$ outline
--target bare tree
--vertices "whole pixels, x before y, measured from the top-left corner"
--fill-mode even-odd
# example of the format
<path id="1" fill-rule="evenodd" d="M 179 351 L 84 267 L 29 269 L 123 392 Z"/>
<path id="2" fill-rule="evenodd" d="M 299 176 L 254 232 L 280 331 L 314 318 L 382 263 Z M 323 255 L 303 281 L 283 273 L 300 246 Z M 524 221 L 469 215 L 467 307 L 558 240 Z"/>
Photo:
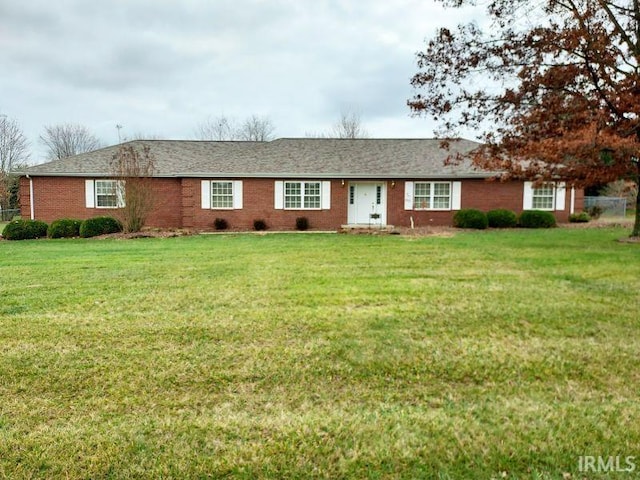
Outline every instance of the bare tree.
<path id="1" fill-rule="evenodd" d="M 196 126 L 195 134 L 197 139 L 202 140 L 223 141 L 238 140 L 238 128 L 234 120 L 224 115 L 221 115 L 216 117 L 208 117 L 207 119 Z"/>
<path id="2" fill-rule="evenodd" d="M 245 141 L 271 141 L 274 137 L 275 128 L 269 117 L 261 117 L 256 115 L 252 115 L 245 120 L 238 131 L 238 138 Z"/>
<path id="3" fill-rule="evenodd" d="M 47 155 L 50 160 L 61 159 L 100 148 L 102 145 L 99 139 L 95 136 L 83 125 L 66 123 L 68 124 L 61 124 L 45 126 L 45 133 L 40 136 L 40 140 L 48 149 Z"/>
<path id="4" fill-rule="evenodd" d="M 369 135 L 367 131 L 363 128 L 360 115 L 358 112 L 351 110 L 347 111 L 341 111 L 340 118 L 334 125 L 332 131 L 334 137 L 337 138 L 351 139 L 362 138 L 368 138 Z"/>
<path id="5" fill-rule="evenodd" d="M 116 194 L 124 199 L 118 211 L 125 232 L 139 232 L 145 224 L 148 215 L 154 205 L 153 176 L 155 169 L 155 160 L 148 145 L 144 145 L 141 150 L 130 144 L 120 146 L 117 152 L 112 156 L 111 169 L 113 176 L 117 181 L 115 186 L 117 190 Z"/>
<path id="6" fill-rule="evenodd" d="M 267 117 L 263 117 L 256 115 L 252 115 L 239 124 L 234 119 L 223 115 L 215 117 L 210 117 L 196 126 L 195 133 L 196 138 L 200 140 L 223 141 L 232 141 L 236 140 L 249 141 L 269 141 L 273 139 L 273 135 L 275 128 L 271 120 Z"/>
<path id="7" fill-rule="evenodd" d="M 123 138 L 123 141 L 144 140 L 161 140 L 165 138 L 163 135 L 150 133 L 149 134 L 142 132 L 138 131 L 131 135 L 132 136 L 127 136 Z"/>
<path id="8" fill-rule="evenodd" d="M 341 112 L 339 120 L 335 123 L 329 132 L 306 132 L 305 135 L 308 138 L 336 138 L 345 139 L 368 138 L 369 136 L 368 132 L 362 125 L 360 114 L 357 112 L 348 110 Z"/>
<path id="9" fill-rule="evenodd" d="M 25 164 L 29 160 L 28 142 L 17 122 L 6 117 L 6 115 L 0 115 L 0 209 L 10 208 L 11 184 L 15 180 L 11 172 L 15 169 Z"/>

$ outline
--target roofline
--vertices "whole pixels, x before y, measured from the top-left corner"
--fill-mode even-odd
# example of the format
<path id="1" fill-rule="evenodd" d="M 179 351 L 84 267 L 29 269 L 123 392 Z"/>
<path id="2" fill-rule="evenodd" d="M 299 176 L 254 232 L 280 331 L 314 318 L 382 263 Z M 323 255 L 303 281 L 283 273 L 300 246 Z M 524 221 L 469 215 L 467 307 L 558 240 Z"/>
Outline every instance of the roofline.
<path id="1" fill-rule="evenodd" d="M 244 173 L 222 172 L 215 173 L 207 172 L 195 172 L 197 173 L 153 175 L 152 178 L 311 178 L 334 179 L 394 179 L 417 178 L 441 179 L 484 178 L 490 178 L 499 174 L 499 172 L 466 173 L 457 175 L 453 174 L 377 174 L 337 173 L 336 174 L 318 173 L 260 173 L 248 174 Z M 20 176 L 39 177 L 63 177 L 86 178 L 113 178 L 114 174 L 102 173 L 45 173 L 17 172 Z"/>

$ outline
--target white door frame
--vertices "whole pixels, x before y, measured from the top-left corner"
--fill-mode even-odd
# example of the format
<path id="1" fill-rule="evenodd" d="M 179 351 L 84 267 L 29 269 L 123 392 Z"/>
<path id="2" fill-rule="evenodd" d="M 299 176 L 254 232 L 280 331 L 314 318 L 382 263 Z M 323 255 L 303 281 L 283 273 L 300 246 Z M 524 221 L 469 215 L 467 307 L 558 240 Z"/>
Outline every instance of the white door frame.
<path id="1" fill-rule="evenodd" d="M 348 224 L 357 225 L 385 226 L 387 223 L 387 183 L 384 181 L 351 181 L 348 185 Z"/>

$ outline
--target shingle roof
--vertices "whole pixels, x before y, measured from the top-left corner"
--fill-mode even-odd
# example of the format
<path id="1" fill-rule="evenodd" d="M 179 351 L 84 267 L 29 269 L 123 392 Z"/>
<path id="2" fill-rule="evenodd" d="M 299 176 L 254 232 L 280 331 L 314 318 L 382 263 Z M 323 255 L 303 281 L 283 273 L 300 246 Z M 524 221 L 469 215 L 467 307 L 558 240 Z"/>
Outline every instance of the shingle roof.
<path id="1" fill-rule="evenodd" d="M 480 144 L 466 140 L 451 140 L 449 151 L 442 149 L 438 139 L 315 139 L 311 138 L 293 139 L 284 138 L 268 142 L 153 140 L 138 140 L 125 143 L 137 147 L 148 145 L 156 163 L 155 176 L 164 177 L 285 177 L 352 178 L 454 178 L 487 177 L 494 173 L 476 169 L 467 160 L 455 165 L 445 165 L 446 158 L 453 154 L 470 152 Z M 94 151 L 28 168 L 24 173 L 35 176 L 110 176 L 109 164 L 120 145 L 115 145 Z"/>

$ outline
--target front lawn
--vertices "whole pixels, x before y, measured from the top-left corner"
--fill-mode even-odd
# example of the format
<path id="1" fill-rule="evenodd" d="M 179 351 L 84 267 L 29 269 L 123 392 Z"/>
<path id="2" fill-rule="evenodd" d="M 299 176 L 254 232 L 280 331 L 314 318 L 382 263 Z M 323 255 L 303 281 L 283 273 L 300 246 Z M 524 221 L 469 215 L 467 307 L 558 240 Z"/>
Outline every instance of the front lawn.
<path id="1" fill-rule="evenodd" d="M 225 235 L 133 240 L 46 240 L 0 243 L 0 478 L 390 478 L 491 479 L 634 478 L 640 471 L 640 293 L 640 245 L 615 242 L 628 231 L 602 228 L 461 233 L 451 238 L 342 235 Z M 629 468 L 625 458 L 633 455 L 634 472 L 579 472 L 584 456 L 619 457 L 619 467 Z"/>

